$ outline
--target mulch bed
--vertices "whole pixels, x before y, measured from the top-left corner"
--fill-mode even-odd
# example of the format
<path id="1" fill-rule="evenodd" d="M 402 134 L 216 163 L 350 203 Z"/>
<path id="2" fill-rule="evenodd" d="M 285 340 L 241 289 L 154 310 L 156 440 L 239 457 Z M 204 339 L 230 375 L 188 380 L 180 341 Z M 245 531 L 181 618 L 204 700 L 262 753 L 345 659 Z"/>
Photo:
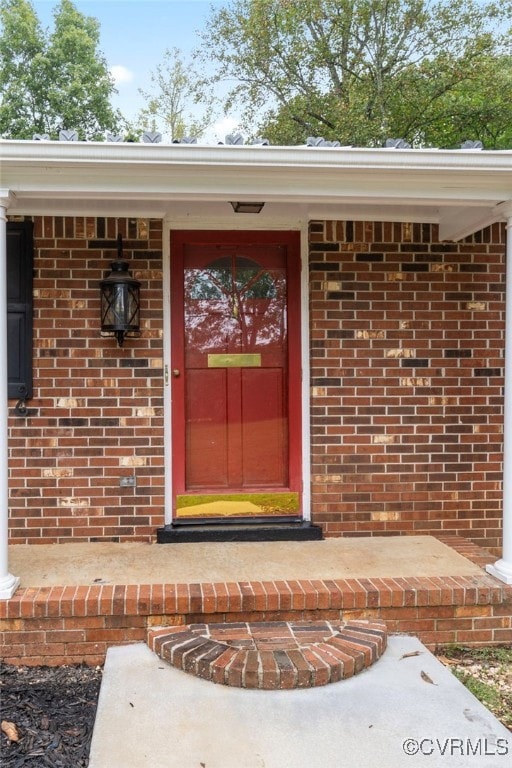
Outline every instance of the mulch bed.
<path id="1" fill-rule="evenodd" d="M 0 738 L 0 761 L 3 768 L 43 768 L 47 766 L 54 768 L 82 768 L 88 765 L 90 747 L 102 674 L 102 669 L 83 666 L 45 667 L 17 667 L 0 665 L 0 719 L 2 723 Z M 14 732 L 5 724 L 14 724 Z M 9 740 L 8 733 L 12 738 L 18 736 L 18 740 Z"/>

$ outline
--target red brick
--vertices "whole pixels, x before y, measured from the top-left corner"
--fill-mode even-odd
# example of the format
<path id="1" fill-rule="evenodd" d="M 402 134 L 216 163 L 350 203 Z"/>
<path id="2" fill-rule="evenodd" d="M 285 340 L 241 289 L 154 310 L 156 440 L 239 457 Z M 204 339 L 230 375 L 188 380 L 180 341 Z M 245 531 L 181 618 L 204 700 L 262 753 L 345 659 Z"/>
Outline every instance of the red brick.
<path id="1" fill-rule="evenodd" d="M 227 668 L 232 660 L 237 654 L 237 650 L 234 648 L 228 648 L 222 655 L 215 660 L 212 667 L 212 676 L 211 678 L 212 682 L 223 684 L 227 684 L 228 682 Z"/>
<path id="2" fill-rule="evenodd" d="M 279 680 L 280 678 L 278 669 L 272 651 L 260 651 L 262 682 L 262 687 L 267 690 L 272 689 L 277 689 L 279 686 Z"/>
<path id="3" fill-rule="evenodd" d="M 244 665 L 246 660 L 246 652 L 242 650 L 237 650 L 225 670 L 225 680 L 230 686 L 237 687 L 242 687 Z"/>
<path id="4" fill-rule="evenodd" d="M 219 613 L 225 612 L 229 610 L 229 603 L 228 590 L 226 584 L 217 582 L 213 584 L 215 593 L 216 605 L 215 611 Z"/>
<path id="5" fill-rule="evenodd" d="M 215 592 L 214 585 L 206 583 L 201 583 L 202 599 L 202 610 L 206 613 L 213 613 L 217 611 Z M 168 607 L 166 602 L 166 612 L 173 612 L 173 608 L 170 606 Z"/>

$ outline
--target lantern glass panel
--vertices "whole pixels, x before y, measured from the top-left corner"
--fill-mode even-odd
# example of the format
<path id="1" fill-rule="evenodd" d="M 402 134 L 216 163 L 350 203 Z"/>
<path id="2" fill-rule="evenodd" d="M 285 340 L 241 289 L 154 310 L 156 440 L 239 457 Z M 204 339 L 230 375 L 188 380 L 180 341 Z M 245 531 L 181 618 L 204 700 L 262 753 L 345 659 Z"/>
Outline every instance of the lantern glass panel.
<path id="1" fill-rule="evenodd" d="M 140 326 L 140 318 L 139 289 L 137 285 L 132 285 L 125 283 L 117 284 L 103 285 L 101 300 L 101 306 L 102 328 L 105 331 L 114 331 L 118 330 L 131 331 L 138 331 Z"/>

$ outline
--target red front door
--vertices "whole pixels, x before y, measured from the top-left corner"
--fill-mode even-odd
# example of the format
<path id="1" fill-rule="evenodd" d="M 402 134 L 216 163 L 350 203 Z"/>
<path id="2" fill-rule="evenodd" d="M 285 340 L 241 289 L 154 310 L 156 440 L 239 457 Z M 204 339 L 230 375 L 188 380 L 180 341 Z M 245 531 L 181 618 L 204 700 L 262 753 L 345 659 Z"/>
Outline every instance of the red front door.
<path id="1" fill-rule="evenodd" d="M 299 233 L 219 232 L 177 232 L 171 236 L 172 277 L 173 469 L 175 496 L 175 517 L 179 519 L 254 517 L 273 515 L 299 516 L 300 512 L 300 345 L 299 328 L 300 304 Z"/>

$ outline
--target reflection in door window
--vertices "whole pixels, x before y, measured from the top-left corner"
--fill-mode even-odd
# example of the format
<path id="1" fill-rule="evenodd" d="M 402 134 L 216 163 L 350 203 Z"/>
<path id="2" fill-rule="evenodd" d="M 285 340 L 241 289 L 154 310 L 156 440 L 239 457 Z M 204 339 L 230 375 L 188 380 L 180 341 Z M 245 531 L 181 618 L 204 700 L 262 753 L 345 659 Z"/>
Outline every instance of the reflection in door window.
<path id="1" fill-rule="evenodd" d="M 229 348 L 247 350 L 262 345 L 286 343 L 286 276 L 284 268 L 264 269 L 254 259 L 234 255 L 217 258 L 205 267 L 185 270 L 185 328 L 186 344 L 198 351 L 200 347 L 205 351 L 215 349 L 225 351 Z"/>
<path id="2" fill-rule="evenodd" d="M 276 296 L 276 288 L 274 278 L 270 272 L 262 268 L 253 260 L 243 257 L 224 257 L 213 262 L 204 269 L 198 270 L 189 270 L 191 281 L 188 293 L 189 299 L 220 299 L 223 295 L 228 297 L 236 294 L 249 298 L 264 298 L 269 299 Z"/>

